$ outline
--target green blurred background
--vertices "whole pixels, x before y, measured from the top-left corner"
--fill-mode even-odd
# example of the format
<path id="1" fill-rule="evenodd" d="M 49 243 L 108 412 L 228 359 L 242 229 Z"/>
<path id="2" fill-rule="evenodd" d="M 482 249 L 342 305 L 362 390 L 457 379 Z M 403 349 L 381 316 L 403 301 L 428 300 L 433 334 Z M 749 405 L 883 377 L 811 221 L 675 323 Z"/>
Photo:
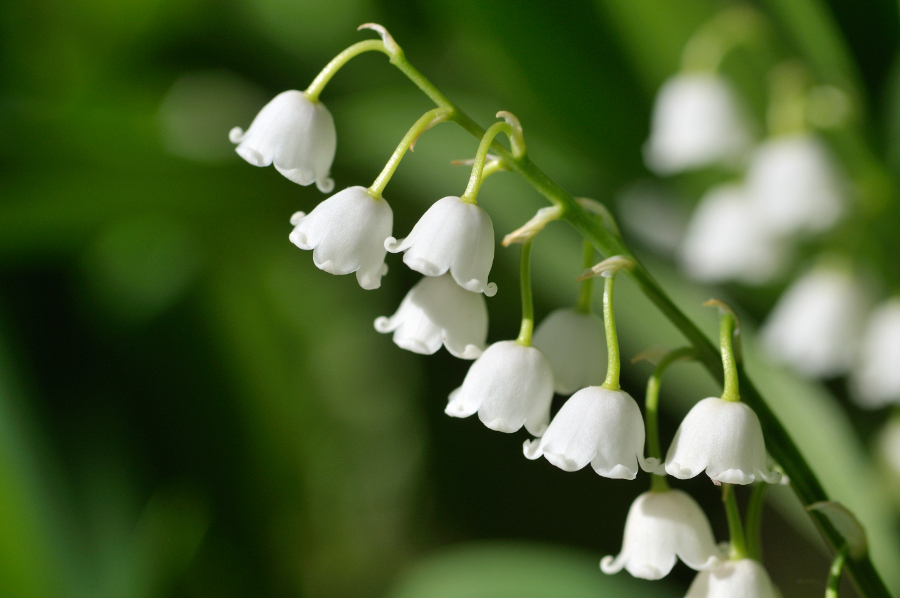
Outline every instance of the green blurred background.
<path id="1" fill-rule="evenodd" d="M 728 3 L 705 0 L 574 0 L 563 2 L 387 0 L 10 0 L 0 10 L 0 597 L 276 596 L 425 598 L 678 596 L 693 576 L 682 564 L 661 583 L 602 576 L 598 558 L 618 552 L 627 507 L 648 483 L 605 480 L 586 470 L 573 474 L 521 457 L 524 432 L 506 436 L 443 414 L 447 394 L 461 383 L 468 365 L 442 352 L 428 358 L 405 353 L 372 328 L 375 317 L 391 314 L 416 278 L 395 256 L 380 291 L 362 292 L 353 277 L 330 277 L 287 240 L 291 213 L 313 208 L 323 195 L 239 160 L 226 136 L 232 126 L 246 127 L 260 106 L 282 89 L 303 89 L 334 53 L 369 35 L 355 27 L 370 20 L 386 25 L 418 68 L 482 125 L 503 108 L 522 119 L 532 158 L 568 191 L 616 206 L 616 194 L 649 176 L 640 158 L 655 90 L 678 68 L 681 49 L 693 31 Z M 892 190 L 899 163 L 898 6 L 886 0 L 759 0 L 773 27 L 769 45 L 736 53 L 725 66 L 761 116 L 768 67 L 787 56 L 801 59 L 821 82 L 843 85 L 858 97 L 859 120 L 831 141 L 857 180 Z M 865 413 L 848 404 L 841 384 L 812 384 L 757 360 L 750 331 L 747 366 L 833 495 L 855 510 L 869 530 L 875 560 L 893 591 L 900 589 L 900 533 L 888 479 L 871 455 L 872 434 L 887 413 Z M 379 54 L 358 57 L 340 72 L 322 96 L 338 124 L 338 154 L 332 171 L 338 187 L 370 183 L 408 127 L 431 104 Z M 432 201 L 462 192 L 469 171 L 448 162 L 473 155 L 477 141 L 450 124 L 425 134 L 386 189 L 400 237 Z M 764 527 L 765 563 L 785 596 L 822 596 L 830 557 L 787 488 L 778 487 L 771 494 Z M 575 301 L 582 248 L 573 232 L 557 224 L 536 242 L 534 272 L 538 316 Z M 647 254 L 648 265 L 678 303 L 710 332 L 716 327 L 715 314 L 698 306 L 713 293 L 742 305 L 749 331 L 788 281 L 761 289 L 703 289 L 684 280 L 669 261 Z M 653 345 L 677 346 L 680 337 L 627 282 L 619 294 L 620 337 L 627 357 Z M 501 236 L 527 220 L 544 201 L 514 176 L 500 173 L 485 184 L 480 198 Z M 518 330 L 517 251 L 498 249 L 493 273 L 501 291 L 490 301 L 490 341 L 512 338 Z M 698 366 L 680 366 L 663 388 L 663 443 L 691 403 L 718 390 Z M 698 479 L 683 484 L 706 508 L 721 541 L 727 529 L 715 486 Z M 691 204 L 718 173 L 700 173 L 666 182 Z M 650 366 L 625 367 L 626 388 L 640 398 Z M 883 217 L 884 238 L 896 242 L 897 206 Z"/>

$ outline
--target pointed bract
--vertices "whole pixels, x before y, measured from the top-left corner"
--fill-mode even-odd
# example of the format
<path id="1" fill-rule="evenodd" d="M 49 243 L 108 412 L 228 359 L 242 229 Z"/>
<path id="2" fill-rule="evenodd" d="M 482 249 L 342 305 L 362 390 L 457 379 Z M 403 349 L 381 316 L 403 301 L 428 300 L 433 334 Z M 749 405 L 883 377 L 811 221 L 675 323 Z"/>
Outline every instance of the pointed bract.
<path id="1" fill-rule="evenodd" d="M 309 100 L 303 92 L 291 90 L 280 93 L 261 109 L 246 132 L 237 126 L 230 131 L 229 139 L 238 145 L 235 151 L 250 164 L 262 167 L 274 164 L 278 171 L 292 181 L 302 185 L 311 185 L 314 181 L 324 194 L 333 191 L 334 183 L 329 176 L 336 149 L 336 133 L 333 118 L 322 102 Z"/>
<path id="2" fill-rule="evenodd" d="M 375 329 L 383 333 L 394 332 L 393 341 L 402 348 L 421 354 L 434 354 L 443 343 L 452 355 L 465 359 L 474 359 L 480 356 L 484 350 L 488 329 L 488 317 L 485 299 L 482 294 L 468 291 L 459 286 L 448 273 L 438 277 L 424 277 L 406 295 L 395 314 L 390 317 L 380 317 L 375 322 Z"/>
<path id="3" fill-rule="evenodd" d="M 524 442 L 523 450 L 526 457 L 533 460 L 543 456 L 551 463 L 566 471 L 578 471 L 590 463 L 598 475 L 616 479 L 635 479 L 639 463 L 647 471 L 655 470 L 658 465 L 654 459 L 644 459 L 643 454 L 645 435 L 644 423 L 639 409 L 633 398 L 624 391 L 591 386 L 580 390 L 570 397 L 556 415 L 542 438 Z"/>
<path id="4" fill-rule="evenodd" d="M 615 558 L 608 556 L 603 558 L 600 566 L 604 573 L 613 574 L 624 568 L 634 577 L 652 580 L 661 579 L 670 572 L 678 558 L 694 570 L 703 570 L 719 565 L 723 557 L 715 541 L 709 521 L 697 502 L 687 494 L 679 490 L 669 490 L 662 492 L 645 492 L 635 500 L 629 510 L 626 520 L 622 550 Z"/>
<path id="5" fill-rule="evenodd" d="M 445 413 L 454 417 L 467 417 L 477 412 L 480 420 L 489 428 L 503 432 L 515 432 L 523 426 L 533 435 L 539 436 L 546 430 L 553 393 L 553 375 L 549 364 L 543 354 L 536 348 L 522 346 L 513 341 L 502 341 L 493 344 L 472 364 L 461 386 L 451 393 Z"/>
<path id="6" fill-rule="evenodd" d="M 776 484 L 782 476 L 768 466 L 762 430 L 757 415 L 749 406 L 742 402 L 727 401 L 716 397 L 710 397 L 698 402 L 689 412 L 677 430 L 665 460 L 665 470 L 668 474 L 680 479 L 692 478 L 705 471 L 712 480 L 719 483 L 748 484 L 761 479 Z"/>
<path id="7" fill-rule="evenodd" d="M 386 249 L 392 253 L 405 252 L 403 260 L 410 268 L 427 276 L 440 276 L 449 271 L 454 280 L 466 290 L 492 296 L 496 293 L 496 284 L 487 282 L 494 256 L 494 235 L 492 223 L 488 214 L 477 205 L 462 201 L 459 197 L 450 196 L 438 200 L 423 215 L 406 238 L 398 241 L 390 237 L 385 243 Z"/>
<path id="8" fill-rule="evenodd" d="M 547 316 L 536 329 L 532 343 L 545 354 L 553 369 L 555 384 L 555 392 L 564 395 L 570 395 L 581 388 L 602 383 L 604 375 L 600 365 L 606 362 L 606 351 L 603 321 L 593 314 L 585 314 L 572 309 L 557 309 Z"/>
<path id="9" fill-rule="evenodd" d="M 761 564 L 757 561 L 747 558 L 734 561 L 726 561 L 718 567 L 698 573 L 684 598 L 780 598 L 780 594 L 772 583 L 767 573 Z"/>
<path id="10" fill-rule="evenodd" d="M 380 287 L 382 275 L 386 272 L 384 240 L 391 235 L 393 217 L 391 208 L 385 200 L 373 198 L 363 186 L 347 188 L 323 201 L 308 215 L 298 211 L 290 220 L 295 227 L 288 238 L 301 249 L 313 250 L 314 265 L 327 272 L 340 275 L 356 272 L 359 285 L 366 290 Z"/>

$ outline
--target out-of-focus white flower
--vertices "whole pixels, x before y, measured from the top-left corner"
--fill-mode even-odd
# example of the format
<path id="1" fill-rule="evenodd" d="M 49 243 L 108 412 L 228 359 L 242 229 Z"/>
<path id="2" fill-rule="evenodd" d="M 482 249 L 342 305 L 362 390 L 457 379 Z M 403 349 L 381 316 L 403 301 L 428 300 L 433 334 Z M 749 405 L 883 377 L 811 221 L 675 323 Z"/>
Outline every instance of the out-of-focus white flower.
<path id="1" fill-rule="evenodd" d="M 595 315 L 582 313 L 572 309 L 556 309 L 545 318 L 537 328 L 534 334 L 533 344 L 545 354 L 553 369 L 555 384 L 555 391 L 560 394 L 569 395 L 584 387 L 601 384 L 604 378 L 602 367 L 606 360 L 606 352 L 603 322 Z"/>
<path id="2" fill-rule="evenodd" d="M 643 454 L 645 431 L 641 413 L 634 399 L 625 391 L 608 389 L 598 386 L 592 386 L 580 390 L 570 397 L 556 415 L 542 438 L 524 442 L 524 455 L 530 459 L 537 459 L 543 455 L 549 462 L 565 471 L 578 471 L 590 463 L 598 475 L 616 479 L 635 479 L 638 469 L 638 462 L 647 471 L 655 470 L 658 465 L 655 459 L 644 459 Z"/>
<path id="3" fill-rule="evenodd" d="M 359 285 L 366 290 L 380 287 L 382 276 L 386 273 L 384 240 L 391 235 L 393 217 L 391 209 L 386 200 L 373 198 L 364 187 L 354 186 L 341 191 L 322 202 L 308 215 L 298 211 L 291 217 L 291 224 L 295 227 L 288 238 L 301 249 L 314 250 L 313 256 L 316 267 L 333 274 L 347 274 L 356 272 Z"/>
<path id="4" fill-rule="evenodd" d="M 321 192 L 326 193 L 333 191 L 334 183 L 329 175 L 336 149 L 336 133 L 333 118 L 322 102 L 309 100 L 303 92 L 291 90 L 278 94 L 259 112 L 245 133 L 240 127 L 233 128 L 228 135 L 231 142 L 238 144 L 236 152 L 250 164 L 263 167 L 273 164 L 279 172 L 292 181 L 302 185 L 311 185 L 314 181 Z"/>
<path id="5" fill-rule="evenodd" d="M 781 474 L 769 467 L 762 430 L 757 415 L 748 405 L 739 401 L 733 402 L 714 397 L 700 400 L 689 412 L 678 428 L 666 457 L 665 472 L 679 479 L 692 478 L 704 471 L 714 482 L 736 484 L 749 484 L 760 479 L 776 484 L 781 478 Z"/>
<path id="6" fill-rule="evenodd" d="M 840 217 L 845 207 L 845 196 L 843 182 L 837 173 L 836 166 L 824 144 L 815 137 L 808 135 L 793 135 L 769 140 L 759 146 L 754 155 L 746 177 L 747 188 L 760 216 L 769 228 L 781 235 L 802 232 L 816 233 L 829 229 Z"/>
<path id="7" fill-rule="evenodd" d="M 851 383 L 853 391 L 852 395 L 860 405 L 869 408 L 879 408 L 892 403 L 900 403 L 900 298 L 893 298 L 876 308 L 869 317 L 862 339 Z"/>
<path id="8" fill-rule="evenodd" d="M 448 273 L 438 277 L 424 277 L 406 295 L 395 314 L 389 318 L 381 317 L 375 320 L 375 329 L 382 333 L 394 332 L 393 340 L 401 348 L 421 354 L 434 354 L 444 344 L 452 355 L 465 359 L 474 359 L 480 356 L 484 350 L 488 329 L 488 316 L 484 296 L 464 289 L 457 284 Z"/>
<path id="9" fill-rule="evenodd" d="M 800 278 L 782 295 L 761 331 L 761 337 L 766 349 L 776 360 L 789 364 L 807 377 L 828 377 L 842 374 L 851 366 L 863 325 L 866 297 L 858 282 L 845 270 L 825 266 L 814 269 Z"/>
<path id="10" fill-rule="evenodd" d="M 681 247 L 681 260 L 685 269 L 692 278 L 706 282 L 721 282 L 729 280 L 736 280 L 750 284 L 762 284 L 771 279 L 779 270 L 784 263 L 787 251 L 783 243 L 764 226 L 757 209 L 749 199 L 744 187 L 736 185 L 722 185 L 711 190 L 702 198 L 693 214 Z"/>
<path id="11" fill-rule="evenodd" d="M 756 560 L 746 558 L 734 561 L 726 561 L 718 567 L 698 573 L 684 598 L 780 598 L 780 594 L 772 583 L 763 566 Z"/>
<path id="12" fill-rule="evenodd" d="M 621 223 L 637 240 L 657 252 L 669 255 L 677 250 L 685 234 L 689 218 L 689 213 L 681 199 L 658 183 L 650 180 L 643 180 L 631 185 L 620 193 L 617 198 L 618 215 Z"/>
<path id="13" fill-rule="evenodd" d="M 503 432 L 515 432 L 523 426 L 533 435 L 540 436 L 546 430 L 553 393 L 553 374 L 549 363 L 539 349 L 520 345 L 513 341 L 503 341 L 491 344 L 471 366 L 462 385 L 451 393 L 445 413 L 454 417 L 467 417 L 477 412 L 480 420 L 489 428 Z"/>
<path id="14" fill-rule="evenodd" d="M 403 260 L 410 268 L 427 276 L 439 276 L 449 271 L 454 280 L 466 290 L 492 296 L 496 293 L 496 285 L 487 281 L 494 257 L 494 233 L 490 216 L 479 206 L 463 201 L 459 197 L 449 196 L 436 201 L 416 223 L 408 237 L 399 241 L 391 237 L 384 242 L 385 248 L 392 253 L 405 252 Z"/>
<path id="15" fill-rule="evenodd" d="M 723 78 L 710 74 L 693 73 L 676 75 L 664 83 L 657 96 L 653 110 L 650 137 L 644 147 L 645 162 L 650 169 L 661 175 L 671 174 L 716 163 L 734 163 L 739 161 L 750 145 L 751 137 L 730 85 Z"/>
<path id="16" fill-rule="evenodd" d="M 634 577 L 655 580 L 665 577 L 674 566 L 677 557 L 694 570 L 703 570 L 718 565 L 722 555 L 715 541 L 710 524 L 704 512 L 694 499 L 680 490 L 670 490 L 662 492 L 649 491 L 640 495 L 631 506 L 626 519 L 622 549 L 617 557 L 607 556 L 602 559 L 600 566 L 604 573 L 611 574 L 619 572 L 623 567 Z"/>

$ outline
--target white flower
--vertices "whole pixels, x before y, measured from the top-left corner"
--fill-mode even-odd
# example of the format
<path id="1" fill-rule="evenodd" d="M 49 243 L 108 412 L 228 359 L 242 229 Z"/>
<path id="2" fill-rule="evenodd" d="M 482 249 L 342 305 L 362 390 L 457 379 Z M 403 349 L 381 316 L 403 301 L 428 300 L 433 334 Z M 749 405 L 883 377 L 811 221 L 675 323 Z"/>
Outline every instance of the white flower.
<path id="1" fill-rule="evenodd" d="M 726 561 L 721 566 L 701 572 L 696 576 L 684 598 L 781 598 L 762 565 L 755 560 L 746 558 L 735 561 Z"/>
<path id="2" fill-rule="evenodd" d="M 684 268 L 691 277 L 706 282 L 720 282 L 736 280 L 750 284 L 760 284 L 766 282 L 779 271 L 785 260 L 786 252 L 784 245 L 764 226 L 758 215 L 758 211 L 748 198 L 744 188 L 737 185 L 722 185 L 707 192 L 694 211 L 681 248 L 681 260 Z"/>
<path id="3" fill-rule="evenodd" d="M 623 567 L 634 577 L 655 580 L 665 577 L 675 565 L 676 557 L 695 570 L 707 569 L 719 564 L 722 556 L 714 538 L 710 524 L 704 512 L 694 499 L 680 490 L 669 490 L 662 492 L 644 492 L 633 502 L 626 519 L 622 549 L 618 557 L 607 556 L 602 559 L 600 566 L 604 573 L 611 574 L 619 572 Z"/>
<path id="4" fill-rule="evenodd" d="M 543 455 L 552 464 L 566 471 L 578 471 L 590 463 L 598 475 L 616 479 L 635 479 L 638 469 L 638 461 L 645 470 L 654 470 L 658 464 L 653 459 L 645 460 L 643 454 L 645 431 L 641 413 L 634 399 L 627 392 L 592 386 L 580 390 L 568 399 L 556 415 L 542 438 L 524 442 L 524 455 L 530 459 L 536 459 Z"/>
<path id="5" fill-rule="evenodd" d="M 515 432 L 523 426 L 533 435 L 539 436 L 546 430 L 553 393 L 553 375 L 549 364 L 543 354 L 536 348 L 522 346 L 513 341 L 502 341 L 493 344 L 472 364 L 461 386 L 451 393 L 445 413 L 454 417 L 467 417 L 477 412 L 480 420 L 489 428 L 503 432 Z"/>
<path id="6" fill-rule="evenodd" d="M 410 268 L 427 276 L 439 276 L 449 271 L 454 280 L 467 291 L 480 292 L 492 297 L 496 292 L 496 285 L 487 281 L 494 257 L 494 235 L 492 223 L 488 214 L 477 205 L 465 202 L 458 197 L 451 196 L 440 199 L 429 208 L 416 224 L 408 237 L 399 241 L 390 236 L 385 242 L 386 249 L 392 253 L 405 252 L 403 260 Z"/>
<path id="7" fill-rule="evenodd" d="M 557 309 L 547 316 L 536 329 L 532 343 L 545 354 L 553 369 L 555 384 L 555 391 L 560 394 L 569 395 L 581 388 L 602 383 L 604 377 L 602 367 L 606 360 L 606 349 L 603 322 L 595 315 L 582 313 L 572 309 Z"/>
<path id="8" fill-rule="evenodd" d="M 828 377 L 843 374 L 852 363 L 862 329 L 866 298 L 857 281 L 847 271 L 829 267 L 819 267 L 801 277 L 782 295 L 761 331 L 762 340 L 769 353 L 777 360 L 789 364 L 806 376 L 815 377 Z"/>
<path id="9" fill-rule="evenodd" d="M 753 157 L 746 178 L 747 187 L 753 201 L 768 227 L 781 234 L 804 232 L 816 233 L 827 230 L 838 220 L 845 207 L 844 190 L 833 161 L 825 146 L 817 138 L 807 135 L 793 135 L 769 140 L 759 146 Z"/>
<path id="10" fill-rule="evenodd" d="M 329 175 L 336 148 L 336 133 L 333 118 L 325 106 L 319 101 L 311 101 L 300 91 L 292 90 L 280 93 L 261 109 L 245 133 L 240 127 L 233 128 L 229 134 L 230 142 L 239 144 L 235 151 L 251 165 L 264 167 L 274 163 L 276 170 L 292 181 L 305 186 L 315 182 L 322 193 L 331 192 L 335 184 Z"/>
<path id="11" fill-rule="evenodd" d="M 760 479 L 776 484 L 782 476 L 768 466 L 763 435 L 758 417 L 748 405 L 740 401 L 734 402 L 712 397 L 701 400 L 693 406 L 678 428 L 666 457 L 665 472 L 679 479 L 692 478 L 704 471 L 715 482 L 735 484 L 749 484 Z"/>
<path id="12" fill-rule="evenodd" d="M 291 217 L 291 224 L 296 226 L 288 238 L 301 249 L 314 250 L 313 256 L 316 267 L 332 274 L 347 274 L 356 272 L 359 285 L 366 290 L 380 287 L 382 276 L 386 273 L 384 241 L 391 234 L 393 217 L 391 208 L 385 200 L 373 198 L 364 187 L 356 186 L 342 190 L 319 204 L 308 216 L 299 211 Z"/>
<path id="13" fill-rule="evenodd" d="M 879 408 L 894 403 L 900 403 L 900 298 L 893 298 L 876 308 L 869 317 L 862 339 L 852 379 L 853 396 L 860 405 L 869 408 Z"/>
<path id="14" fill-rule="evenodd" d="M 375 329 L 382 333 L 394 332 L 393 341 L 402 348 L 421 354 L 434 354 L 443 343 L 452 355 L 465 359 L 474 359 L 480 356 L 484 350 L 488 327 L 488 316 L 484 296 L 464 289 L 457 284 L 448 273 L 438 277 L 424 277 L 406 295 L 395 314 L 389 318 L 381 317 L 375 320 Z"/>
<path id="15" fill-rule="evenodd" d="M 751 137 L 730 85 L 722 78 L 712 74 L 678 74 L 666 81 L 658 93 L 653 110 L 650 137 L 644 147 L 645 162 L 650 169 L 661 175 L 671 174 L 715 163 L 733 163 L 739 161 L 749 146 Z"/>

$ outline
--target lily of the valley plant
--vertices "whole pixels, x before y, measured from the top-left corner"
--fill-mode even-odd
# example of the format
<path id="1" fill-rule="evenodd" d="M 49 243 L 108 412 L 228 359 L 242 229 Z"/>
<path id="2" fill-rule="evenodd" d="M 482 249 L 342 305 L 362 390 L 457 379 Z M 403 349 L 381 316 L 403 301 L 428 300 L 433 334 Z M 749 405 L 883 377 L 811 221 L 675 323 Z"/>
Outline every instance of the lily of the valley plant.
<path id="1" fill-rule="evenodd" d="M 524 429 L 535 438 L 524 443 L 524 456 L 571 472 L 590 466 L 600 476 L 633 481 L 642 469 L 650 474 L 650 489 L 635 500 L 625 520 L 621 553 L 602 559 L 601 570 L 611 574 L 624 569 L 636 577 L 658 579 L 667 575 L 678 559 L 699 572 L 687 594 L 691 598 L 729 596 L 766 597 L 778 595 L 759 559 L 758 530 L 763 489 L 787 476 L 804 506 L 828 501 L 809 466 L 741 368 L 737 319 L 720 301 L 721 331 L 718 348 L 679 311 L 621 240 L 610 220 L 586 209 L 537 167 L 528 155 L 521 123 L 506 111 L 485 132 L 409 63 L 400 47 L 382 26 L 367 24 L 382 37 L 353 44 L 330 62 L 305 91 L 283 91 L 264 108 L 245 132 L 236 128 L 230 134 L 241 156 L 256 167 L 272 164 L 291 181 L 332 192 L 330 170 L 336 147 L 334 122 L 318 96 L 344 63 L 367 50 L 381 52 L 437 105 L 414 123 L 371 186 L 350 186 L 291 218 L 290 239 L 298 248 L 312 250 L 315 266 L 331 274 L 355 273 L 362 289 L 377 289 L 387 271 L 385 253 L 403 253 L 402 263 L 423 276 L 392 315 L 375 321 L 377 331 L 391 334 L 398 347 L 429 355 L 444 347 L 455 357 L 474 360 L 460 386 L 449 395 L 445 413 L 460 418 L 476 415 L 488 429 L 509 433 Z M 664 86 L 654 112 L 652 136 L 646 147 L 647 162 L 660 173 L 671 173 L 714 162 L 737 164 L 747 160 L 752 138 L 731 87 L 712 71 L 677 76 Z M 421 217 L 406 238 L 394 239 L 393 213 L 383 193 L 405 153 L 432 125 L 452 121 L 479 139 L 466 189 L 448 189 Z M 494 227 L 489 214 L 477 203 L 479 189 L 489 175 L 502 169 L 516 173 L 552 204 L 505 238 L 503 245 L 521 244 L 520 270 L 522 317 L 518 337 L 487 345 L 487 301 L 498 289 L 489 279 L 495 251 Z M 620 358 L 614 311 L 614 280 L 626 274 L 684 335 L 689 346 L 663 355 L 649 379 L 644 408 L 619 386 Z M 530 263 L 532 248 L 545 225 L 563 219 L 584 237 L 586 248 L 581 297 L 574 307 L 553 313 L 535 330 Z M 663 371 L 681 358 L 698 360 L 723 384 L 722 396 L 700 399 L 680 425 L 664 457 L 658 432 L 657 409 Z M 760 148 L 752 159 L 748 184 L 753 188 L 773 179 L 756 173 L 785 164 L 771 157 L 781 155 L 807 180 L 820 180 L 829 162 L 814 139 L 799 136 Z M 828 510 L 812 509 L 812 516 L 865 597 L 889 596 L 863 550 L 848 557 L 846 528 L 833 524 Z M 735 234 L 766 240 L 765 227 L 796 233 L 804 211 L 815 211 L 814 230 L 831 225 L 840 213 L 840 200 L 833 197 L 797 199 L 795 211 L 770 209 L 771 222 Z M 705 278 L 716 279 L 738 274 L 750 263 L 763 262 L 746 275 L 765 279 L 779 265 L 762 250 L 749 256 L 730 251 L 724 235 L 719 265 L 703 264 L 702 256 L 713 249 L 686 250 L 685 260 Z M 705 513 L 685 491 L 669 489 L 666 475 L 720 485 L 729 526 L 728 549 L 717 544 Z M 844 332 L 819 328 L 824 342 L 814 355 L 792 350 L 784 356 L 819 372 L 848 366 L 844 355 L 826 343 Z M 830 289 L 834 297 L 819 310 L 843 309 L 855 299 L 843 280 L 819 274 L 809 287 Z M 790 326 L 815 326 L 817 313 L 794 315 L 789 304 L 774 317 L 767 335 L 791 337 Z M 896 383 L 875 383 L 869 369 L 857 375 L 862 395 L 876 401 L 895 390 Z M 604 278 L 602 320 L 593 314 L 592 277 Z M 752 485 L 750 500 L 742 518 L 733 485 Z M 554 391 L 571 396 L 551 419 L 550 406 Z M 894 307 L 885 307 L 881 319 L 897 321 Z M 796 194 L 805 189 L 789 187 L 779 191 Z M 509 148 L 495 138 L 501 134 L 508 139 Z M 606 257 L 594 266 L 595 251 Z M 869 344 L 882 342 L 874 331 Z"/>

